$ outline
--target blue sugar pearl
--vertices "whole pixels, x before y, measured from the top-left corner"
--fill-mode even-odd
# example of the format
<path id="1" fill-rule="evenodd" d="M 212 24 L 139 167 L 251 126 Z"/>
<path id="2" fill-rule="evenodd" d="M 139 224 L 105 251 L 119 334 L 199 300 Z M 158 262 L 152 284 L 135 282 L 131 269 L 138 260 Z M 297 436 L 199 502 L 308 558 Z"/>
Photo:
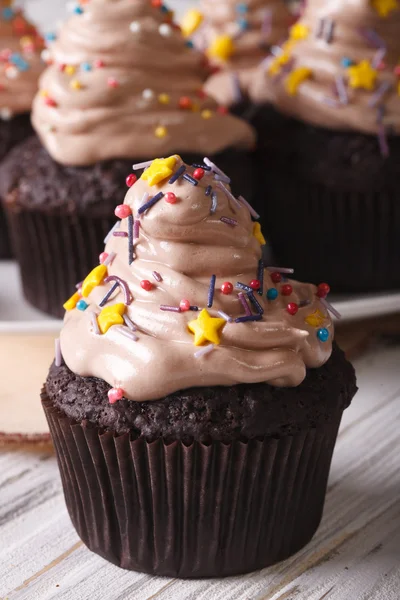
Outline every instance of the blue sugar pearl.
<path id="1" fill-rule="evenodd" d="M 236 6 L 236 11 L 243 14 L 247 13 L 248 9 L 247 5 L 243 3 L 238 3 Z"/>
<path id="2" fill-rule="evenodd" d="M 247 20 L 245 19 L 239 19 L 237 22 L 239 26 L 242 30 L 244 30 L 248 29 L 249 24 Z"/>
<path id="3" fill-rule="evenodd" d="M 85 311 L 88 307 L 88 305 L 86 301 L 82 299 L 81 299 L 77 302 L 76 307 L 77 309 L 83 311 Z"/>
<path id="4" fill-rule="evenodd" d="M 342 66 L 346 68 L 350 67 L 353 63 L 353 62 L 350 58 L 346 57 L 343 57 L 341 61 Z"/>
<path id="5" fill-rule="evenodd" d="M 45 34 L 45 38 L 47 42 L 52 42 L 56 40 L 57 38 L 56 33 L 52 32 L 50 32 Z"/>
<path id="6" fill-rule="evenodd" d="M 328 329 L 324 328 L 320 328 L 319 330 L 318 328 L 317 335 L 318 339 L 322 342 L 326 342 L 329 338 L 329 333 Z"/>
<path id="7" fill-rule="evenodd" d="M 9 8 L 4 8 L 2 12 L 2 16 L 4 20 L 8 21 L 10 20 L 14 17 L 14 13 L 13 9 Z"/>
<path id="8" fill-rule="evenodd" d="M 168 6 L 164 5 L 160 5 L 162 6 L 160 8 L 161 12 L 166 13 L 170 12 L 169 11 L 169 10 Z"/>
<path id="9" fill-rule="evenodd" d="M 278 296 L 278 290 L 275 288 L 270 288 L 267 292 L 266 296 L 268 300 L 275 300 Z"/>
<path id="10" fill-rule="evenodd" d="M 90 63 L 86 62 L 85 62 L 81 64 L 81 69 L 84 71 L 91 71 L 92 69 L 92 65 Z"/>
<path id="11" fill-rule="evenodd" d="M 185 43 L 186 46 L 190 48 L 194 48 L 194 45 L 192 41 L 191 40 L 187 40 Z"/>
<path id="12" fill-rule="evenodd" d="M 81 15 L 84 12 L 82 7 L 78 5 L 74 7 L 73 12 L 73 13 Z"/>

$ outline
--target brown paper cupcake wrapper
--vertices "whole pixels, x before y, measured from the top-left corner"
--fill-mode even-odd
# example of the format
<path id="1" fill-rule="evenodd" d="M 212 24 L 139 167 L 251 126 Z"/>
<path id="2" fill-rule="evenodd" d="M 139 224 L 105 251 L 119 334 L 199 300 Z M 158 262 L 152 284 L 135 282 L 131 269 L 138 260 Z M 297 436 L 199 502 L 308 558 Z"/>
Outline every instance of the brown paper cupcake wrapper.
<path id="1" fill-rule="evenodd" d="M 397 238 L 400 227 L 400 208 L 399 195 L 393 192 L 346 192 L 301 178 L 290 172 L 290 167 L 287 173 L 275 169 L 266 173 L 262 192 L 272 200 L 264 205 L 262 216 L 265 226 L 265 234 L 268 238 L 277 262 L 295 269 L 295 279 L 317 283 L 326 281 L 334 292 L 367 292 L 400 288 L 400 245 Z"/>
<path id="2" fill-rule="evenodd" d="M 98 263 L 98 257 L 104 246 L 103 239 L 115 222 L 113 214 L 106 218 L 71 215 L 54 215 L 26 210 L 15 212 L 10 210 L 8 214 L 15 253 L 20 269 L 24 296 L 33 306 L 55 317 L 62 318 L 64 314 L 63 303 L 73 294 L 75 287 Z"/>
<path id="3" fill-rule="evenodd" d="M 311 539 L 321 519 L 329 470 L 340 419 L 299 435 L 226 444 L 216 441 L 208 445 L 196 442 L 186 445 L 178 441 L 167 444 L 161 439 L 148 443 L 143 438 L 133 439 L 127 434 L 118 436 L 75 423 L 57 410 L 43 392 L 42 401 L 56 450 L 67 505 L 71 519 L 80 537 L 89 548 L 111 562 L 123 568 L 172 577 L 219 577 L 243 573 L 266 567 L 295 553 Z"/>

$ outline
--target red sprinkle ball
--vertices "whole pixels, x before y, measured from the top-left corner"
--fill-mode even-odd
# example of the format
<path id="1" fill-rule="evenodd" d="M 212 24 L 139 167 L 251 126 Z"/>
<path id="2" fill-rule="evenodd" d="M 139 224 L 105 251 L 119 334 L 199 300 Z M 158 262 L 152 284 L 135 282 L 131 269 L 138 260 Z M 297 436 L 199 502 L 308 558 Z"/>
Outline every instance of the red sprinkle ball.
<path id="1" fill-rule="evenodd" d="M 189 109 L 192 107 L 192 103 L 191 99 L 187 96 L 182 96 L 179 100 L 179 108 L 184 109 Z"/>
<path id="2" fill-rule="evenodd" d="M 330 291 L 330 286 L 326 283 L 321 283 L 318 285 L 317 292 L 317 296 L 321 298 L 326 298 Z"/>
<path id="3" fill-rule="evenodd" d="M 233 286 L 231 282 L 224 282 L 221 286 L 221 292 L 226 295 L 227 295 L 231 294 L 233 290 Z"/>
<path id="4" fill-rule="evenodd" d="M 162 5 L 162 0 L 151 0 L 151 2 L 152 6 L 156 8 L 160 8 Z"/>
<path id="5" fill-rule="evenodd" d="M 249 285 L 253 290 L 257 290 L 260 289 L 261 284 L 259 280 L 255 279 L 254 279 L 250 281 Z"/>
<path id="6" fill-rule="evenodd" d="M 164 196 L 164 198 L 167 203 L 174 204 L 177 202 L 177 198 L 175 194 L 172 192 L 167 192 Z"/>
<path id="7" fill-rule="evenodd" d="M 128 187 L 132 187 L 132 186 L 137 180 L 137 176 L 134 174 L 129 174 L 126 178 L 126 184 Z"/>
<path id="8" fill-rule="evenodd" d="M 196 168 L 193 174 L 194 179 L 199 180 L 201 180 L 204 176 L 205 172 L 204 169 L 200 168 Z"/>
<path id="9" fill-rule="evenodd" d="M 124 394 L 123 390 L 120 388 L 111 388 L 108 392 L 109 404 L 114 404 L 118 401 L 122 399 Z"/>
<path id="10" fill-rule="evenodd" d="M 108 253 L 106 252 L 102 252 L 99 256 L 99 263 L 102 264 L 103 264 L 103 263 L 108 257 Z"/>
<path id="11" fill-rule="evenodd" d="M 119 87 L 119 82 L 113 77 L 109 77 L 107 81 L 107 83 L 108 87 L 112 88 L 116 88 Z"/>
<path id="12" fill-rule="evenodd" d="M 226 115 L 228 112 L 228 108 L 225 106 L 220 106 L 217 108 L 217 112 L 222 115 Z"/>
<path id="13" fill-rule="evenodd" d="M 99 59 L 98 59 L 93 62 L 95 68 L 103 68 L 105 66 L 105 62 L 103 60 Z"/>
<path id="14" fill-rule="evenodd" d="M 190 308 L 190 304 L 189 300 L 185 299 L 182 299 L 180 302 L 180 307 L 181 311 L 185 312 L 189 310 Z"/>
<path id="15" fill-rule="evenodd" d="M 121 204 L 116 207 L 114 213 L 118 218 L 122 219 L 126 218 L 132 214 L 131 208 L 127 205 L 125 204 Z"/>
<path id="16" fill-rule="evenodd" d="M 153 284 L 148 280 L 142 280 L 140 283 L 141 287 L 146 291 L 151 291 L 153 287 Z"/>
<path id="17" fill-rule="evenodd" d="M 293 316 L 297 313 L 299 308 L 297 304 L 293 302 L 289 302 L 286 308 L 288 313 Z"/>
<path id="18" fill-rule="evenodd" d="M 286 285 L 282 285 L 281 290 L 282 295 L 287 296 L 291 295 L 293 291 L 293 289 L 291 285 L 289 284 L 284 284 Z"/>
<path id="19" fill-rule="evenodd" d="M 271 275 L 271 280 L 275 283 L 277 283 L 281 282 L 282 277 L 280 273 L 278 272 L 273 272 Z"/>

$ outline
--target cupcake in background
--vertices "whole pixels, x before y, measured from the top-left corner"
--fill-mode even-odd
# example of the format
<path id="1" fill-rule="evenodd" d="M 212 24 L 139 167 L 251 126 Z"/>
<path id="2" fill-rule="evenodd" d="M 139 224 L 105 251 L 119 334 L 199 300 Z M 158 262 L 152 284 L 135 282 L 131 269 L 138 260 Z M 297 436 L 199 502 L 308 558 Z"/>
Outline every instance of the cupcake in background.
<path id="1" fill-rule="evenodd" d="M 246 100 L 248 87 L 253 71 L 265 57 L 271 47 L 285 39 L 289 27 L 294 19 L 283 0 L 250 0 L 243 2 L 232 0 L 222 0 L 218 2 L 211 0 L 201 0 L 198 10 L 194 9 L 188 11 L 181 24 L 183 33 L 191 39 L 196 46 L 205 51 L 215 71 L 207 81 L 205 91 L 217 100 L 220 104 L 238 109 Z"/>
<path id="2" fill-rule="evenodd" d="M 67 312 L 55 356 L 41 398 L 55 445 L 68 511 L 81 540 L 92 550 L 120 567 L 173 577 L 229 576 L 265 567 L 296 552 L 310 540 L 320 522 L 332 454 L 342 414 L 356 392 L 355 371 L 334 342 L 327 284 L 315 286 L 286 279 L 288 268 L 268 267 L 262 262 L 263 237 L 247 203 L 232 194 L 228 184 L 221 186 L 218 165 L 193 167 L 176 155 L 153 161 L 127 193 L 124 204 L 117 207 L 121 225 L 105 246 L 106 263 L 96 266 L 65 305 Z"/>
<path id="3" fill-rule="evenodd" d="M 63 27 L 49 49 L 51 62 L 40 80 L 40 90 L 34 101 L 32 120 L 38 136 L 30 139 L 11 153 L 1 173 L 6 208 L 14 237 L 17 257 L 21 269 L 24 294 L 35 307 L 60 317 L 62 300 L 75 283 L 79 282 L 98 257 L 98 250 L 105 236 L 114 223 L 113 210 L 125 191 L 136 179 L 131 163 L 140 163 L 155 155 L 165 156 L 180 150 L 191 163 L 202 163 L 204 156 L 217 157 L 223 169 L 231 171 L 234 184 L 242 180 L 249 194 L 251 182 L 251 162 L 247 152 L 253 147 L 255 136 L 249 125 L 219 109 L 215 101 L 205 96 L 201 87 L 208 74 L 203 56 L 187 45 L 178 27 L 171 22 L 171 16 L 164 6 L 146 0 L 110 2 L 106 0 L 94 0 L 75 6 L 75 13 Z"/>
<path id="4" fill-rule="evenodd" d="M 400 37 L 400 4 L 396 1 L 364 0 L 330 3 L 319 0 L 309 0 L 299 21 L 291 28 L 289 39 L 281 46 L 280 51 L 259 69 L 250 86 L 250 96 L 260 107 L 254 120 L 260 136 L 259 167 L 264 176 L 259 196 L 269 198 L 262 215 L 269 230 L 270 241 L 278 259 L 284 263 L 290 259 L 300 278 L 319 280 L 323 273 L 335 292 L 366 292 L 400 287 L 400 247 L 397 240 L 400 227 L 400 182 L 398 165 L 400 158 Z"/>
<path id="5" fill-rule="evenodd" d="M 27 21 L 21 9 L 14 8 L 9 0 L 0 0 L 0 161 L 2 161 L 9 151 L 32 133 L 29 114 L 33 98 L 37 90 L 37 82 L 44 65 L 41 59 L 41 53 L 44 47 L 42 39 L 32 24 Z M 10 258 L 12 254 L 5 215 L 0 205 L 0 259 Z"/>

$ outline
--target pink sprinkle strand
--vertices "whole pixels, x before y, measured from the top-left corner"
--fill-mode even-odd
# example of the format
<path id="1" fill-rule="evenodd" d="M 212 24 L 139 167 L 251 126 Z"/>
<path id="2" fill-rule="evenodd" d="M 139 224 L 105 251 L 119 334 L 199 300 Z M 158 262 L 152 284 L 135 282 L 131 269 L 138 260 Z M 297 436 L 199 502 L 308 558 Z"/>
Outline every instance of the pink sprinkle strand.
<path id="1" fill-rule="evenodd" d="M 139 338 L 138 337 L 134 332 L 127 328 L 125 328 L 121 326 L 116 328 L 118 332 L 119 333 L 123 335 L 127 338 L 131 339 L 131 340 L 136 342 Z"/>
<path id="2" fill-rule="evenodd" d="M 113 234 L 113 236 L 118 237 L 128 237 L 128 233 L 124 231 L 114 231 Z"/>
<path id="3" fill-rule="evenodd" d="M 125 324 L 131 331 L 137 331 L 137 327 L 136 326 L 133 322 L 128 316 L 129 315 L 124 314 L 123 317 Z"/>
<path id="4" fill-rule="evenodd" d="M 209 159 L 206 157 L 204 157 L 203 161 L 205 165 L 206 165 L 211 168 L 218 174 L 226 178 L 228 178 L 228 176 L 214 163 Z"/>
<path id="5" fill-rule="evenodd" d="M 105 266 L 107 266 L 111 265 L 116 256 L 116 253 L 114 252 L 110 252 L 107 257 L 103 262 L 102 264 Z"/>
<path id="6" fill-rule="evenodd" d="M 233 321 L 232 317 L 231 317 L 223 311 L 219 310 L 218 312 L 217 310 L 217 314 L 228 322 L 233 322 Z"/>
<path id="7" fill-rule="evenodd" d="M 140 221 L 137 217 L 134 222 L 134 239 L 137 240 L 139 239 L 140 231 Z"/>
<path id="8" fill-rule="evenodd" d="M 133 164 L 132 169 L 135 170 L 145 169 L 149 167 L 152 164 L 153 160 L 149 160 L 144 162 Z"/>
<path id="9" fill-rule="evenodd" d="M 238 198 L 240 202 L 242 202 L 248 209 L 252 217 L 257 220 L 258 218 L 259 220 L 260 216 L 254 209 L 250 204 L 243 196 L 239 196 Z"/>
<path id="10" fill-rule="evenodd" d="M 157 271 L 153 271 L 152 274 L 153 278 L 158 282 L 162 282 L 163 280 L 162 281 L 162 276 Z"/>
<path id="11" fill-rule="evenodd" d="M 181 312 L 181 308 L 178 306 L 164 305 L 160 305 L 160 310 L 168 312 L 174 312 L 179 313 Z"/>
<path id="12" fill-rule="evenodd" d="M 62 355 L 60 343 L 60 338 L 57 338 L 55 341 L 55 365 L 56 367 L 60 367 L 62 364 Z"/>
<path id="13" fill-rule="evenodd" d="M 242 305 L 244 309 L 246 316 L 250 316 L 252 315 L 251 310 L 247 302 L 243 293 L 241 292 L 238 293 L 238 298 Z"/>
<path id="14" fill-rule="evenodd" d="M 211 352 L 215 347 L 215 345 L 213 344 L 209 344 L 211 345 L 208 345 L 195 352 L 194 355 L 195 358 L 199 358 Z"/>
<path id="15" fill-rule="evenodd" d="M 235 226 L 238 224 L 237 220 L 236 220 L 232 218 L 222 216 L 220 219 L 220 221 L 226 224 L 231 226 Z"/>
<path id="16" fill-rule="evenodd" d="M 280 273 L 292 274 L 294 273 L 294 269 L 292 268 L 285 268 L 281 267 L 267 266 L 269 267 L 265 267 L 270 271 L 272 271 Z"/>
<path id="17" fill-rule="evenodd" d="M 107 235 L 104 240 L 104 244 L 107 244 L 110 239 L 115 231 L 119 229 L 121 221 L 119 220 L 118 220 Z"/>
<path id="18" fill-rule="evenodd" d="M 93 311 L 91 314 L 91 321 L 93 328 L 93 330 L 96 335 L 100 335 L 100 330 L 99 328 L 96 314 Z"/>

